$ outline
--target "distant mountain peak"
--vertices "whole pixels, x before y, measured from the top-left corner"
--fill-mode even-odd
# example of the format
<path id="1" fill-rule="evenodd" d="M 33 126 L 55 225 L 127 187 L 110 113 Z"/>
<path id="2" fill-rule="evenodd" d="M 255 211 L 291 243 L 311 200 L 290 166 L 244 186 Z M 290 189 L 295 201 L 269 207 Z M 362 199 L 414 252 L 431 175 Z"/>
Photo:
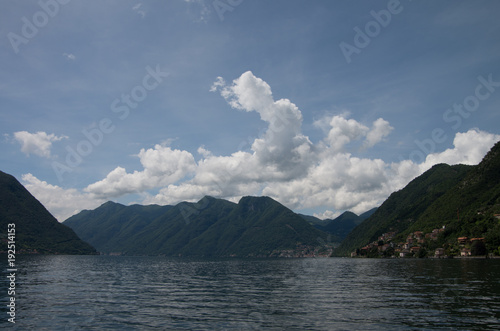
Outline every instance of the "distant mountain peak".
<path id="1" fill-rule="evenodd" d="M 104 203 L 99 207 L 107 208 L 108 207 L 113 207 L 117 206 L 124 207 L 124 205 L 116 202 L 110 201 L 108 201 Z"/>
<path id="2" fill-rule="evenodd" d="M 209 195 L 205 195 L 203 198 L 198 201 L 198 202 L 207 201 L 213 201 L 218 200 L 218 199 L 214 197 Z"/>

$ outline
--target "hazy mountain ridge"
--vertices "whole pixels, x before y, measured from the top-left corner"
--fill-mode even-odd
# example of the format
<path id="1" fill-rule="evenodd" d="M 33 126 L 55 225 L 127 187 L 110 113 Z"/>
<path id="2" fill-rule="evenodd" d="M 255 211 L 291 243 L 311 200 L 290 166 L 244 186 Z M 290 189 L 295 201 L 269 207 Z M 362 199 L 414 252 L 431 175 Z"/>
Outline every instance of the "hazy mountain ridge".
<path id="1" fill-rule="evenodd" d="M 15 177 L 0 171 L 0 232 L 1 246 L 0 251 L 7 251 L 7 234 L 8 224 L 15 224 L 15 239 L 16 253 L 64 254 L 96 254 L 95 249 L 78 237 L 73 230 L 57 221 L 38 200 L 29 193 L 23 185 L 19 183 Z"/>
<path id="2" fill-rule="evenodd" d="M 327 234 L 316 229 L 301 217 L 271 198 L 265 197 L 243 197 L 237 204 L 221 199 L 206 197 L 195 204 L 183 202 L 175 206 L 155 207 L 162 208 L 161 215 L 152 214 L 148 217 L 129 214 L 128 210 L 134 206 L 127 207 L 109 202 L 92 211 L 85 211 L 69 218 L 64 223 L 71 227 L 83 238 L 94 244 L 99 251 L 106 253 L 115 253 L 131 255 L 201 256 L 205 257 L 222 256 L 275 256 L 284 255 L 299 256 L 324 254 L 328 256 Z M 122 230 L 125 226 L 136 229 L 136 233 L 126 233 Z M 116 211 L 116 216 L 108 217 Z M 147 208 L 152 206 L 141 206 Z"/>
<path id="3" fill-rule="evenodd" d="M 330 241 L 340 244 L 352 230 L 375 212 L 378 208 L 374 208 L 358 216 L 354 212 L 347 211 L 342 214 L 334 219 L 318 220 L 321 222 L 311 222 L 316 228 L 322 231 L 326 232 L 330 234 Z M 301 215 L 307 220 L 311 219 L 304 215 Z"/>

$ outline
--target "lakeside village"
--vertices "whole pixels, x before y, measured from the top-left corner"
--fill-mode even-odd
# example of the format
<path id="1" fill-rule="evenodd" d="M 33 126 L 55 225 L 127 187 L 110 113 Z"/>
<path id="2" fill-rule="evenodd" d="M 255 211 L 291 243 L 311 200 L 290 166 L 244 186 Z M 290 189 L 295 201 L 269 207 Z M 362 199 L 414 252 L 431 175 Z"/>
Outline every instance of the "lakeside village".
<path id="1" fill-rule="evenodd" d="M 471 257 L 487 257 L 487 253 L 485 243 L 485 238 L 477 238 L 459 237 L 455 243 L 444 243 L 440 241 L 440 235 L 447 231 L 444 225 L 442 228 L 432 230 L 429 234 L 421 231 L 417 231 L 409 234 L 404 242 L 395 243 L 393 240 L 396 236 L 397 232 L 390 232 L 382 234 L 377 240 L 351 253 L 351 257 L 363 257 L 374 258 L 378 257 L 399 258 L 448 258 L 459 257 L 464 258 Z"/>

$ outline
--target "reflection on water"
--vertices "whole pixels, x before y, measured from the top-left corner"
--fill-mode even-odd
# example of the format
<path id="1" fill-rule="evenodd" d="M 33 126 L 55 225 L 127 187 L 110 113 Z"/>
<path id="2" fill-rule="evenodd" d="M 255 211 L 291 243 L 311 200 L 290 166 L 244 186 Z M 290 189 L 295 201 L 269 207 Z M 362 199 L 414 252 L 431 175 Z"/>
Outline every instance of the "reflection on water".
<path id="1" fill-rule="evenodd" d="M 324 330 L 347 329 L 393 330 L 422 328 L 429 329 L 500 329 L 500 260 L 439 260 L 319 259 L 203 260 L 187 260 L 155 257 L 65 256 L 18 256 L 17 305 L 16 327 L 20 329 L 57 330 L 90 329 L 192 329 L 196 330 L 221 329 L 271 329 Z M 2 309 L 1 327 L 7 324 L 6 310 Z M 2 302 L 6 302 L 7 291 L 2 291 Z"/>

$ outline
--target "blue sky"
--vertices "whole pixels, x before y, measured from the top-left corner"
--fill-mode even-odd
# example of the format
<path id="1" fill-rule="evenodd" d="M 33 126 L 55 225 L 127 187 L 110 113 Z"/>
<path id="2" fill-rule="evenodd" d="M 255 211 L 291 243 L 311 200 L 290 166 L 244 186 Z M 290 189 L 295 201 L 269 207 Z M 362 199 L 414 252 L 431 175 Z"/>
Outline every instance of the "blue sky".
<path id="1" fill-rule="evenodd" d="M 15 176 L 61 221 L 79 210 L 95 208 L 104 202 L 173 204 L 183 200 L 196 201 L 206 194 L 235 201 L 245 195 L 269 195 L 296 211 L 331 218 L 348 209 L 360 213 L 380 204 L 389 195 L 438 162 L 476 164 L 500 137 L 500 42 L 499 1 L 296 1 L 214 0 L 114 1 L 43 0 L 1 3 L 0 20 L 0 149 L 0 169 Z"/>

